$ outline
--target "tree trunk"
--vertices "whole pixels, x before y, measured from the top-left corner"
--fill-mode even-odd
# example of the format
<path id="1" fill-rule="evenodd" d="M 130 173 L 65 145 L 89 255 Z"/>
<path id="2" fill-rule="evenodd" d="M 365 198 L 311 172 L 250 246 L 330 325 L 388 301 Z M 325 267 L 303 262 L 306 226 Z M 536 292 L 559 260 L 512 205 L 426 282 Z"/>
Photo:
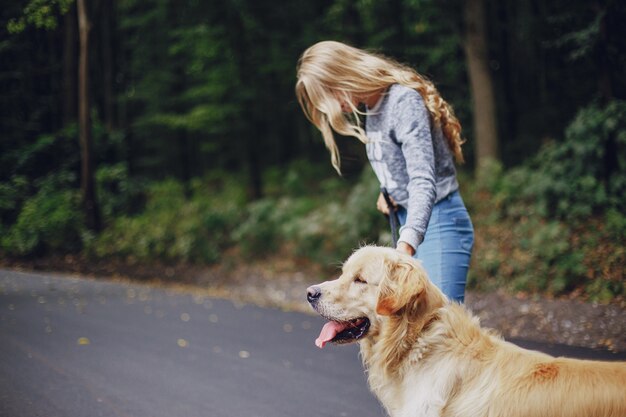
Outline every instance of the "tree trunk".
<path id="1" fill-rule="evenodd" d="M 486 24 L 485 19 L 485 0 L 465 0 L 465 51 L 469 75 L 473 106 L 473 114 L 476 148 L 476 167 L 480 168 L 488 159 L 498 159 L 498 146 L 494 90 L 489 67 Z"/>
<path id="2" fill-rule="evenodd" d="M 96 197 L 93 160 L 92 139 L 90 110 L 89 77 L 89 37 L 91 26 L 86 8 L 85 0 L 77 0 L 77 5 L 80 47 L 79 52 L 78 87 L 79 94 L 78 101 L 79 113 L 78 117 L 79 129 L 79 138 L 81 149 L 81 187 L 86 225 L 91 230 L 100 231 L 100 217 Z"/>

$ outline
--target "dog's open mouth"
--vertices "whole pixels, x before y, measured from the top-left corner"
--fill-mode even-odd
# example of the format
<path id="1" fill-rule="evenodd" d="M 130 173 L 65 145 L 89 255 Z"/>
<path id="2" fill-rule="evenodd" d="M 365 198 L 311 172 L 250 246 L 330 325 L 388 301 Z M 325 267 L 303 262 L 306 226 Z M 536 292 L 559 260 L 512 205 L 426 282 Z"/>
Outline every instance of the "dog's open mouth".
<path id="1" fill-rule="evenodd" d="M 348 321 L 328 321 L 323 327 L 315 343 L 319 348 L 323 348 L 328 342 L 340 344 L 349 343 L 357 340 L 363 337 L 368 331 L 370 326 L 370 322 L 368 318 L 358 318 Z"/>

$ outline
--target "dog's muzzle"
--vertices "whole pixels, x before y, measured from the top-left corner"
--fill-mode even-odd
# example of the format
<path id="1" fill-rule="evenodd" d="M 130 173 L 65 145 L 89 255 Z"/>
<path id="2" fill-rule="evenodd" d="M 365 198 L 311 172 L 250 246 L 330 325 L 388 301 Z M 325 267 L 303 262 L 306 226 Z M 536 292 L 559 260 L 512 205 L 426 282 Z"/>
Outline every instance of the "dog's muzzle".
<path id="1" fill-rule="evenodd" d="M 312 286 L 307 289 L 307 298 L 308 302 L 312 305 L 315 305 L 319 300 L 321 296 L 321 291 L 319 287 L 315 286 Z"/>

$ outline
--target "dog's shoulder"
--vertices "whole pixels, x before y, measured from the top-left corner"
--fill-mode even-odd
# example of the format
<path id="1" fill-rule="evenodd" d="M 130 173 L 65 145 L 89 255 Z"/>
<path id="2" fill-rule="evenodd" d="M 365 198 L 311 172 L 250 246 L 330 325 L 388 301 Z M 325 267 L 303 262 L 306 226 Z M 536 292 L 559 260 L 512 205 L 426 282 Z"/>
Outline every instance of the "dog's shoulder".
<path id="1" fill-rule="evenodd" d="M 495 330 L 481 327 L 479 318 L 475 315 L 464 305 L 452 302 L 440 308 L 437 314 L 438 318 L 423 335 L 422 342 L 428 350 L 436 350 L 450 352 L 462 352 L 462 356 L 479 356 L 487 354 L 495 349 L 495 345 L 505 342 L 500 334 Z"/>

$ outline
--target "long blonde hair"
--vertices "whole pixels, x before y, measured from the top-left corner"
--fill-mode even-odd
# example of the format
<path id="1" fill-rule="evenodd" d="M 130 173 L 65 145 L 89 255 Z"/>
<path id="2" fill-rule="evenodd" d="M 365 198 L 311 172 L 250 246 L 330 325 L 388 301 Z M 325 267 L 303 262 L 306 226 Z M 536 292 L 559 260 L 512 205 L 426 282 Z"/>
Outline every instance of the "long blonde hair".
<path id="1" fill-rule="evenodd" d="M 322 41 L 308 48 L 298 60 L 297 71 L 296 96 L 306 116 L 321 132 L 326 146 L 330 150 L 332 166 L 340 173 L 340 158 L 333 131 L 346 136 L 354 136 L 366 144 L 368 140 L 358 115 L 363 114 L 352 102 L 352 98 L 363 98 L 384 90 L 393 84 L 400 84 L 415 90 L 421 95 L 430 114 L 431 121 L 434 126 L 439 125 L 457 162 L 463 162 L 461 146 L 464 141 L 461 136 L 461 126 L 451 107 L 440 95 L 433 84 L 414 70 L 387 57 L 372 53 L 335 41 Z M 346 101 L 353 113 L 347 115 L 342 111 L 339 99 Z"/>

